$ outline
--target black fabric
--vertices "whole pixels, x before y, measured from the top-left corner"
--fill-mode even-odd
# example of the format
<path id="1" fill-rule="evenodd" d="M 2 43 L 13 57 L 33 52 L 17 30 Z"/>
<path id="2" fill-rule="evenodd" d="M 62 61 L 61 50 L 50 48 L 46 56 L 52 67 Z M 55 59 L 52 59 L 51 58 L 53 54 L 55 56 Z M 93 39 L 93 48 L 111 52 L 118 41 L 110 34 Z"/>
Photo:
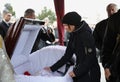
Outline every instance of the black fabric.
<path id="1" fill-rule="evenodd" d="M 109 68 L 113 78 L 114 76 L 116 77 L 120 77 L 120 54 L 119 56 L 120 52 L 120 47 L 119 49 L 120 46 L 118 46 L 118 48 L 116 48 L 115 53 L 113 53 L 116 45 L 117 40 L 116 42 L 118 34 L 120 34 L 120 9 L 119 11 L 111 16 L 108 20 L 108 24 L 106 30 L 105 37 L 103 41 L 103 45 L 101 57 L 102 57 L 102 64 L 104 68 Z M 116 82 L 116 78 L 115 80 L 112 82 Z"/>
<path id="2" fill-rule="evenodd" d="M 63 17 L 62 22 L 64 24 L 72 25 L 79 26 L 80 25 L 81 17 L 77 12 L 70 12 L 68 13 Z"/>
<path id="3" fill-rule="evenodd" d="M 111 63 L 112 62 L 111 66 L 110 70 L 111 68 L 112 76 L 116 77 L 119 76 L 120 76 L 120 35 L 118 35 L 116 44 L 113 51 L 112 57 L 111 61 L 112 59 Z"/>
<path id="4" fill-rule="evenodd" d="M 93 32 L 93 37 L 94 35 L 96 47 L 100 50 L 101 50 L 104 36 L 107 24 L 108 19 L 104 19 L 106 20 L 103 20 L 96 24 L 95 28 Z"/>
<path id="5" fill-rule="evenodd" d="M 45 42 L 45 41 L 49 40 L 47 41 L 54 42 L 55 41 L 55 37 L 53 33 L 54 32 L 49 33 L 47 28 L 46 30 L 43 26 L 41 30 L 40 28 L 40 30 L 34 44 L 32 49 L 31 53 L 37 51 L 35 50 L 39 50 L 40 49 L 39 45 L 41 42 L 41 40 Z M 52 31 L 52 29 L 50 30 Z M 49 27 L 49 29 L 50 29 L 50 28 Z"/>
<path id="6" fill-rule="evenodd" d="M 1 21 L 0 24 L 0 34 L 3 38 L 3 40 L 6 36 L 8 29 L 11 24 L 10 22 L 8 26 L 4 21 Z"/>

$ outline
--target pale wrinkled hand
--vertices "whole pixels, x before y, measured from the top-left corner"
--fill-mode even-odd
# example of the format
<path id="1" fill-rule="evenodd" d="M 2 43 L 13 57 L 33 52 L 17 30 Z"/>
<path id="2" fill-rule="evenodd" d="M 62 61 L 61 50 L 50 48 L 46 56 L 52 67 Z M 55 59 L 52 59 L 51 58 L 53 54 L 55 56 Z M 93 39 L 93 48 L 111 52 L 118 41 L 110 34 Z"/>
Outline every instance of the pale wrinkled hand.
<path id="1" fill-rule="evenodd" d="M 46 67 L 43 69 L 49 72 L 51 72 L 51 71 L 50 67 Z"/>
<path id="2" fill-rule="evenodd" d="M 105 71 L 105 76 L 108 81 L 109 79 L 109 78 L 111 75 L 109 68 L 106 68 Z"/>
<path id="3" fill-rule="evenodd" d="M 69 72 L 69 75 L 72 77 L 76 77 L 73 71 Z"/>

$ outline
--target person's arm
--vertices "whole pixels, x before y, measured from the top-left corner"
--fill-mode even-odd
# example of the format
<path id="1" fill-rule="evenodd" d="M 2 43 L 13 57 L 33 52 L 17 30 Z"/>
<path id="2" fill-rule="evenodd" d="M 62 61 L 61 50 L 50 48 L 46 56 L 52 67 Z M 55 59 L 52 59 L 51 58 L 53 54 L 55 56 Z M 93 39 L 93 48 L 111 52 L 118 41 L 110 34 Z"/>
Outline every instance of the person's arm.
<path id="1" fill-rule="evenodd" d="M 96 48 L 101 49 L 101 42 L 99 34 L 100 29 L 99 31 L 100 25 L 100 23 L 98 23 L 95 28 L 93 32 L 93 36 L 94 36 Z"/>
<path id="2" fill-rule="evenodd" d="M 116 43 L 117 31 L 115 29 L 115 22 L 111 16 L 108 21 L 107 27 L 105 33 L 104 40 L 103 41 L 102 52 L 101 56 L 102 54 L 101 58 L 102 60 L 102 64 L 104 68 L 105 72 L 105 76 L 107 80 L 109 80 L 111 75 L 110 68 L 111 65 L 113 61 L 112 61 L 114 57 L 112 55 L 114 47 Z"/>
<path id="3" fill-rule="evenodd" d="M 55 64 L 50 67 L 50 69 L 54 72 L 55 71 L 68 62 L 72 57 L 74 52 L 71 44 L 72 44 L 72 38 L 69 42 L 65 52 L 64 56 L 62 56 L 62 58 L 55 63 Z"/>
<path id="4" fill-rule="evenodd" d="M 114 27 L 114 22 L 111 17 L 108 21 L 108 24 L 106 29 L 104 38 L 103 42 L 102 51 L 102 55 L 101 53 L 102 57 L 101 55 L 102 63 L 103 67 L 105 68 L 109 68 L 111 63 L 112 63 L 111 58 L 112 60 L 111 56 L 112 58 L 112 54 L 116 41 L 117 34 Z"/>
<path id="5" fill-rule="evenodd" d="M 120 25 L 119 21 L 120 19 L 119 14 L 120 16 L 119 10 L 118 13 L 113 14 L 109 19 L 107 28 L 105 37 L 103 47 L 103 53 L 102 51 L 103 58 L 102 63 L 106 73 L 106 75 L 105 75 L 108 80 L 110 77 L 110 76 L 114 76 L 114 73 L 118 72 L 115 68 L 114 70 L 115 66 L 116 56 L 118 54 L 113 54 L 113 52 L 115 48 L 117 40 L 117 37 L 120 31 Z M 107 72 L 106 69 L 110 70 Z M 118 55 L 117 58 L 119 58 Z"/>

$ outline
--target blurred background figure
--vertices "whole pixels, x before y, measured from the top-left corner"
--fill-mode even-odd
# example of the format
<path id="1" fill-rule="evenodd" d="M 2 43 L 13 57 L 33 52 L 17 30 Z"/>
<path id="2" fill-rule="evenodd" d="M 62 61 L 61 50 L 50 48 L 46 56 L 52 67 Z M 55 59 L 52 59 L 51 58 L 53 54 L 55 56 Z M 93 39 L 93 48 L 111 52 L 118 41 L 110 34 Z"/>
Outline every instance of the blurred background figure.
<path id="1" fill-rule="evenodd" d="M 42 36 L 42 39 L 40 39 L 40 43 L 39 43 L 39 49 L 43 48 L 44 47 L 49 45 L 53 45 L 53 42 L 55 41 L 55 36 L 53 32 L 53 28 L 52 27 L 50 27 L 50 25 L 49 25 L 49 18 L 48 17 L 44 18 L 44 21 L 45 21 L 44 27 L 42 28 L 42 32 L 41 33 L 43 33 L 42 35 L 45 35 L 45 36 Z M 46 35 L 48 35 L 46 36 Z M 47 39 L 48 38 L 48 39 Z"/>
<path id="2" fill-rule="evenodd" d="M 5 10 L 3 12 L 3 17 L 1 22 L 0 23 L 0 33 L 3 38 L 4 39 L 8 30 L 8 29 L 11 25 L 13 23 L 10 22 L 12 15 L 9 11 Z"/>
<path id="3" fill-rule="evenodd" d="M 35 42 L 31 52 L 33 52 L 42 48 L 43 47 L 53 44 L 51 43 L 55 41 L 55 36 L 54 36 L 52 28 L 48 26 L 49 24 L 49 19 L 47 18 L 44 19 L 45 23 L 45 24 L 40 30 Z M 30 8 L 26 10 L 24 14 L 24 16 L 25 18 L 36 19 L 35 12 L 33 9 Z"/>
<path id="4" fill-rule="evenodd" d="M 0 23 L 2 21 L 1 12 L 0 13 Z"/>
<path id="5" fill-rule="evenodd" d="M 26 18 L 35 19 L 36 18 L 35 13 L 36 12 L 32 9 L 31 8 L 27 9 L 24 13 L 24 17 Z"/>

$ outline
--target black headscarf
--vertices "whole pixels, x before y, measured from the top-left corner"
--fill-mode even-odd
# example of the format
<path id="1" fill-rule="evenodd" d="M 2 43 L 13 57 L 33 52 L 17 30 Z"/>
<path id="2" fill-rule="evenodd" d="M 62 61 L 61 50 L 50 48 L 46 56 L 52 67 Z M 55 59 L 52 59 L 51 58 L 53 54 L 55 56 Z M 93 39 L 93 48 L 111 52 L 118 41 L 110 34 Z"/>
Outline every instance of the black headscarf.
<path id="1" fill-rule="evenodd" d="M 71 25 L 75 25 L 75 27 L 79 27 L 81 24 L 81 16 L 76 12 L 70 12 L 66 14 L 65 14 L 62 20 L 62 23 L 65 24 Z"/>

